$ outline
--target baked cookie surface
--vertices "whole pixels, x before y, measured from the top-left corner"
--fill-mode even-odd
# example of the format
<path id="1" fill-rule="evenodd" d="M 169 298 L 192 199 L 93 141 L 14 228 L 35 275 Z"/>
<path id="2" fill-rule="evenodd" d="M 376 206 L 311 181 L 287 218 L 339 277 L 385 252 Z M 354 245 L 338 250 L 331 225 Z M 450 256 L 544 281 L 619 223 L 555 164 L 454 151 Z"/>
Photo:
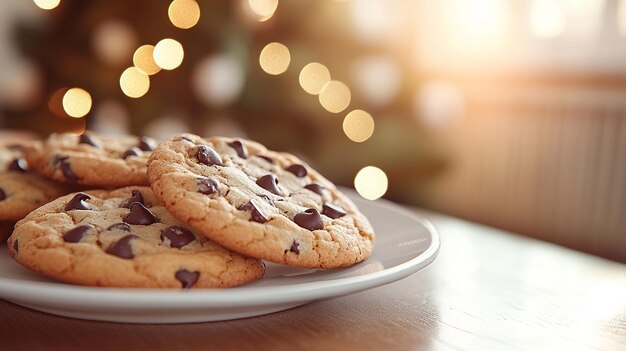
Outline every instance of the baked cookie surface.
<path id="1" fill-rule="evenodd" d="M 0 146 L 0 221 L 15 221 L 21 219 L 33 210 L 47 202 L 67 193 L 67 190 L 61 185 L 47 179 L 38 174 L 29 171 L 29 166 L 24 158 L 22 146 Z"/>
<path id="2" fill-rule="evenodd" d="M 292 154 L 271 151 L 258 143 L 246 140 L 217 137 L 205 139 L 191 134 L 174 135 L 156 148 L 148 163 L 148 175 L 153 191 L 171 213 L 212 240 L 228 248 L 246 255 L 284 264 L 313 268 L 330 268 L 350 266 L 369 257 L 374 243 L 374 232 L 369 222 L 356 206 L 329 181 Z"/>
<path id="3" fill-rule="evenodd" d="M 47 177 L 61 182 L 82 184 L 91 186 L 120 187 L 134 185 L 147 185 L 146 170 L 146 162 L 151 152 L 156 145 L 155 141 L 147 137 L 125 136 L 113 136 L 87 132 L 80 136 L 68 133 L 50 135 L 47 140 L 37 143 L 26 149 L 26 157 L 29 164 Z"/>
<path id="4" fill-rule="evenodd" d="M 263 275 L 265 269 L 262 261 L 239 255 L 211 242 L 204 236 L 195 234 L 166 211 L 148 187 L 129 187 L 111 191 L 97 190 L 71 194 L 60 198 L 39 208 L 17 223 L 8 243 L 10 254 L 17 262 L 34 271 L 66 282 L 85 285 L 112 287 L 178 288 L 216 288 L 236 286 L 258 279 Z"/>

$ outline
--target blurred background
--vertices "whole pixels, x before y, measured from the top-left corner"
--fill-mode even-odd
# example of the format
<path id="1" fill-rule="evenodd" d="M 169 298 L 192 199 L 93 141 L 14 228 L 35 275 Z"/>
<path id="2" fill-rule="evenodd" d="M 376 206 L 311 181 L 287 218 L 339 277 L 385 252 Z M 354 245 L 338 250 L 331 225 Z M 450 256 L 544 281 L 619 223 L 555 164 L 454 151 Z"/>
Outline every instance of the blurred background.
<path id="1" fill-rule="evenodd" d="M 626 261 L 626 0 L 301 0 L 297 1 L 259 0 L 212 1 L 204 0 L 1 0 L 0 5 L 0 129 L 5 130 L 29 130 L 43 136 L 52 132 L 131 133 L 161 138 L 182 130 L 204 135 L 240 136 L 255 139 L 274 149 L 295 152 L 338 184 L 353 186 L 366 198 L 385 198 L 442 212 L 620 261 Z"/>

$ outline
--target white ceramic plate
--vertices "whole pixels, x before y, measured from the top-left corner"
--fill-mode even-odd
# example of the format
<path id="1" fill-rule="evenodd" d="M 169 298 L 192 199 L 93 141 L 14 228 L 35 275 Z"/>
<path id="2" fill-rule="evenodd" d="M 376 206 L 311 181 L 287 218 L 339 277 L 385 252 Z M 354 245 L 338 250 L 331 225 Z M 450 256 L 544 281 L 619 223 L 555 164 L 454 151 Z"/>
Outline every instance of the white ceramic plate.
<path id="1" fill-rule="evenodd" d="M 312 270 L 269 264 L 264 279 L 241 287 L 221 290 L 217 289 L 183 291 L 179 290 L 131 289 L 85 287 L 61 283 L 35 274 L 18 265 L 10 259 L 5 245 L 0 250 L 0 298 L 33 309 L 53 314 L 75 318 L 130 323 L 181 323 L 226 320 L 262 315 L 295 307 L 315 300 L 345 295 L 383 285 L 406 277 L 425 267 L 434 260 L 439 248 L 439 237 L 432 225 L 426 221 L 390 202 L 382 200 L 372 202 L 362 199 L 350 191 L 346 192 L 373 224 L 377 237 L 372 256 L 365 261 L 350 268 L 330 270 Z"/>

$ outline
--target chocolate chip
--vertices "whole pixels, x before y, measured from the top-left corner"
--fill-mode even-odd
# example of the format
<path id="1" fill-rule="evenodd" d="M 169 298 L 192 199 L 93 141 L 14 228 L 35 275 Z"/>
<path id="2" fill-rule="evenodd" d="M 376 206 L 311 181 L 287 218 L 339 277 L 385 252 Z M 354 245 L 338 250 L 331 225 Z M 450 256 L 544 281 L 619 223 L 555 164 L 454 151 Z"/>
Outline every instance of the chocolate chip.
<path id="1" fill-rule="evenodd" d="M 308 174 L 307 170 L 303 165 L 299 164 L 294 164 L 285 169 L 300 178 L 304 177 Z"/>
<path id="2" fill-rule="evenodd" d="M 208 166 L 217 165 L 222 166 L 222 161 L 220 157 L 215 150 L 210 147 L 205 145 L 200 145 L 196 150 L 196 156 L 199 162 Z"/>
<path id="3" fill-rule="evenodd" d="M 241 142 L 241 141 L 236 140 L 238 141 L 229 142 L 228 145 L 236 151 L 239 157 L 246 159 L 248 156 L 247 149 Z"/>
<path id="4" fill-rule="evenodd" d="M 339 218 L 344 216 L 347 214 L 346 213 L 343 208 L 340 207 L 340 206 L 328 203 L 323 204 L 323 209 L 322 213 L 327 216 L 333 219 Z"/>
<path id="5" fill-rule="evenodd" d="M 117 223 L 110 226 L 105 230 L 109 231 L 118 230 L 130 232 L 131 230 L 131 226 L 125 223 L 121 222 L 119 223 Z"/>
<path id="6" fill-rule="evenodd" d="M 156 216 L 149 211 L 144 205 L 138 202 L 130 204 L 130 213 L 126 215 L 123 219 L 123 221 L 129 224 L 142 225 L 149 225 L 157 222 Z"/>
<path id="7" fill-rule="evenodd" d="M 22 158 L 16 158 L 9 164 L 8 169 L 9 171 L 26 172 L 28 169 L 27 161 Z"/>
<path id="8" fill-rule="evenodd" d="M 279 188 L 278 187 L 278 180 L 276 176 L 272 174 L 267 174 L 257 179 L 256 184 L 267 190 L 272 193 L 276 194 L 277 195 L 282 195 Z"/>
<path id="9" fill-rule="evenodd" d="M 296 214 L 293 221 L 301 227 L 312 231 L 315 230 L 323 229 L 323 222 L 321 217 L 319 213 L 316 209 L 310 208 L 301 213 Z"/>
<path id="10" fill-rule="evenodd" d="M 166 238 L 170 240 L 170 247 L 180 248 L 192 242 L 195 238 L 191 231 L 183 227 L 177 226 L 171 226 L 160 232 L 162 233 L 160 237 L 162 241 Z"/>
<path id="11" fill-rule="evenodd" d="M 53 159 L 53 167 L 56 169 L 60 169 L 66 180 L 74 182 L 78 180 L 78 178 L 72 171 L 70 162 L 68 156 L 55 155 Z"/>
<path id="12" fill-rule="evenodd" d="M 16 239 L 13 244 L 13 248 L 17 253 L 19 250 L 19 248 L 18 239 Z"/>
<path id="13" fill-rule="evenodd" d="M 145 206 L 144 200 L 142 194 L 139 190 L 132 190 L 131 195 L 131 197 L 125 200 L 120 204 L 120 208 L 130 208 L 131 205 L 136 202 L 140 203 Z"/>
<path id="14" fill-rule="evenodd" d="M 322 196 L 324 195 L 323 190 L 326 188 L 316 183 L 312 183 L 307 185 L 303 188 L 305 188 L 314 192 Z"/>
<path id="15" fill-rule="evenodd" d="M 82 134 L 79 138 L 79 144 L 87 144 L 94 147 L 99 148 L 99 145 L 90 135 L 86 134 Z"/>
<path id="16" fill-rule="evenodd" d="M 239 207 L 238 209 L 241 210 L 250 211 L 251 215 L 250 220 L 260 223 L 265 223 L 269 220 L 267 218 L 252 201 L 250 201 L 244 205 Z"/>
<path id="17" fill-rule="evenodd" d="M 270 157 L 262 155 L 255 155 L 258 157 L 263 159 L 269 163 L 274 164 L 274 160 Z"/>
<path id="18" fill-rule="evenodd" d="M 131 147 L 124 152 L 121 157 L 123 159 L 125 159 L 131 156 L 139 156 L 141 151 L 140 150 L 139 148 L 135 147 Z"/>
<path id="19" fill-rule="evenodd" d="M 292 244 L 289 251 L 295 253 L 295 254 L 299 254 L 300 252 L 299 248 L 299 244 L 295 239 L 292 243 Z"/>
<path id="20" fill-rule="evenodd" d="M 182 288 L 184 289 L 188 289 L 192 287 L 197 281 L 200 275 L 200 273 L 199 272 L 195 272 L 189 271 L 185 269 L 180 269 L 182 270 L 178 270 L 175 274 L 175 278 L 181 282 L 182 284 Z"/>
<path id="21" fill-rule="evenodd" d="M 130 259 L 134 257 L 132 250 L 131 241 L 132 240 L 138 237 L 132 234 L 130 234 L 123 237 L 115 243 L 110 246 L 104 252 L 117 256 L 121 258 Z"/>
<path id="22" fill-rule="evenodd" d="M 91 198 L 89 195 L 81 192 L 82 193 L 78 193 L 66 204 L 65 211 L 78 210 L 89 210 L 92 208 L 84 202 L 87 200 L 90 200 Z"/>
<path id="23" fill-rule="evenodd" d="M 156 143 L 150 138 L 144 137 L 140 137 L 139 141 L 138 148 L 143 151 L 153 151 L 155 147 L 154 144 Z"/>
<path id="24" fill-rule="evenodd" d="M 5 192 L 1 187 L 0 189 L 0 201 L 5 200 L 7 196 Z"/>
<path id="25" fill-rule="evenodd" d="M 218 187 L 218 182 L 213 179 L 209 178 L 197 178 L 198 192 L 199 192 L 206 195 L 210 195 L 218 192 L 219 188 Z"/>
<path id="26" fill-rule="evenodd" d="M 95 228 L 92 224 L 88 224 L 84 225 L 78 226 L 66 232 L 63 236 L 63 238 L 65 242 L 76 243 L 80 241 L 84 236 L 87 232 Z"/>

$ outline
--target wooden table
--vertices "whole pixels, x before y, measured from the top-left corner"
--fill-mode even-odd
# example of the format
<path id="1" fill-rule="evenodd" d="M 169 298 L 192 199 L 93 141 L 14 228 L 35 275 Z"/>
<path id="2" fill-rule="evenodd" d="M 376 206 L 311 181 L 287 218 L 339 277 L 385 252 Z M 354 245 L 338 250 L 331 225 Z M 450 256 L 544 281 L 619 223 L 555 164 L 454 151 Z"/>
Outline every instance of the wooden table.
<path id="1" fill-rule="evenodd" d="M 270 315 L 235 321 L 182 325 L 129 325 L 75 320 L 39 313 L 0 300 L 0 350 L 179 350 L 365 350 L 626 350 L 626 266 L 552 245 L 456 219 L 420 211 L 439 228 L 442 239 L 441 254 L 431 266 L 404 280 L 382 287 L 344 297 L 327 300 Z"/>

